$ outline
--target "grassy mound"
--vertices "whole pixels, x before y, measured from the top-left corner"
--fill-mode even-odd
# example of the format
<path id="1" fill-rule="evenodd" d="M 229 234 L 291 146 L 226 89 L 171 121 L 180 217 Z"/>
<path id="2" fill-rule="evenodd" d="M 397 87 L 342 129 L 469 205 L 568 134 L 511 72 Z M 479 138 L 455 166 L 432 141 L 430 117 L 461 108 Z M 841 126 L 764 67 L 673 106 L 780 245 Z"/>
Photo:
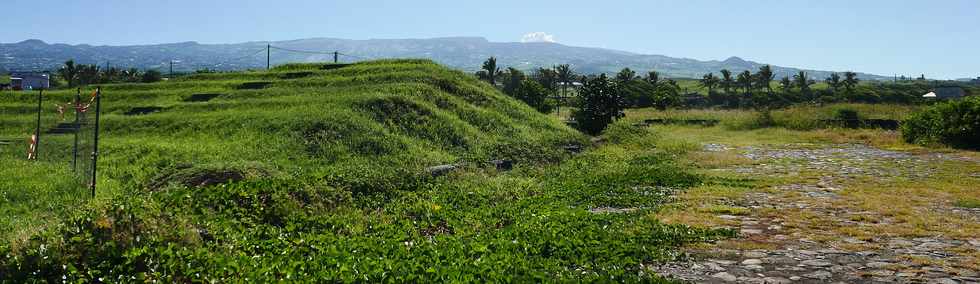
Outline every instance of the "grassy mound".
<path id="1" fill-rule="evenodd" d="M 908 143 L 927 144 L 942 144 L 957 148 L 980 149 L 980 97 L 970 97 L 965 99 L 940 103 L 912 115 L 902 126 L 902 133 L 904 138 Z"/>
<path id="2" fill-rule="evenodd" d="M 0 222 L 0 275 L 14 280 L 87 281 L 268 281 L 310 279 L 402 282 L 579 279 L 612 280 L 657 278 L 642 268 L 644 264 L 672 258 L 675 245 L 731 234 L 659 223 L 649 214 L 666 200 L 667 192 L 701 182 L 671 162 L 669 153 L 630 150 L 629 143 L 648 143 L 655 136 L 642 130 L 619 131 L 616 144 L 579 157 L 570 157 L 561 146 L 589 143 L 584 136 L 514 100 L 470 76 L 423 60 L 388 60 L 341 66 L 318 64 L 287 65 L 267 72 L 199 74 L 164 83 L 110 85 L 105 88 L 99 199 L 91 200 L 65 176 L 70 137 L 44 136 L 40 163 L 21 162 L 21 151 L 0 151 L 0 162 L 11 161 L 16 166 L 0 168 L 0 210 L 13 220 Z M 0 135 L 21 136 L 32 131 L 32 94 L 13 94 L 1 101 Z M 435 178 L 424 169 L 441 164 L 460 164 L 463 170 Z M 495 159 L 513 160 L 517 166 L 513 172 L 498 172 L 488 161 Z M 597 214 L 591 208 L 630 207 L 628 214 Z M 68 101 L 73 92 L 51 92 L 48 100 Z M 133 107 L 151 108 L 155 111 L 132 116 Z M 57 115 L 45 115 L 45 126 L 58 123 Z"/>

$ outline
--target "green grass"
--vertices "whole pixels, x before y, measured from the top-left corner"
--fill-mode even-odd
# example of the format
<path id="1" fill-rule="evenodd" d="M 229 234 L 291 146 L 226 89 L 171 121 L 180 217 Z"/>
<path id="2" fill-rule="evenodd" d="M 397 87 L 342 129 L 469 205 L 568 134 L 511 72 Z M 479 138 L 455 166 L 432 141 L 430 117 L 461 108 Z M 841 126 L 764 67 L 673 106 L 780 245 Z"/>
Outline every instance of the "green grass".
<path id="1" fill-rule="evenodd" d="M 653 147 L 659 136 L 651 131 L 629 127 L 625 122 L 613 127 L 607 145 L 573 157 L 561 148 L 569 144 L 588 145 L 588 138 L 567 127 L 554 117 L 540 114 L 466 74 L 423 60 L 384 60 L 327 70 L 316 64 L 291 65 L 264 72 L 197 74 L 162 83 L 109 85 L 104 87 L 103 122 L 98 198 L 89 200 L 85 189 L 73 183 L 66 168 L 71 137 L 42 135 L 41 162 L 22 162 L 25 144 L 0 146 L 0 210 L 7 219 L 0 222 L 0 275 L 12 280 L 87 281 L 231 281 L 262 282 L 310 279 L 377 282 L 490 281 L 662 281 L 640 266 L 675 258 L 679 245 L 725 237 L 733 233 L 664 224 L 646 217 L 666 201 L 666 190 L 682 190 L 703 180 L 672 160 L 673 153 Z M 0 100 L 0 137 L 26 138 L 33 130 L 33 93 L 17 93 Z M 53 112 L 53 102 L 67 102 L 74 93 L 56 90 L 47 94 L 43 124 L 48 128 L 61 120 Z M 431 177 L 424 168 L 448 163 L 463 163 L 463 169 L 443 177 Z M 516 170 L 500 173 L 486 163 L 493 158 L 515 160 Z M 632 213 L 599 215 L 589 210 L 598 207 L 636 208 Z M 161 112 L 138 116 L 124 115 L 131 107 L 163 107 Z M 201 93 L 222 94 L 209 102 L 186 102 L 188 96 Z M 245 82 L 272 82 L 267 88 L 254 90 L 240 88 Z M 206 182 L 224 177 L 237 177 L 231 182 Z"/>
<path id="2" fill-rule="evenodd" d="M 975 199 L 963 198 L 965 199 L 960 199 L 955 202 L 954 205 L 958 207 L 967 208 L 980 208 L 980 199 Z"/>
<path id="3" fill-rule="evenodd" d="M 829 120 L 836 119 L 835 115 L 838 110 L 845 109 L 855 110 L 861 119 L 882 119 L 903 121 L 913 113 L 924 107 L 911 105 L 887 104 L 838 103 L 823 105 L 799 105 L 771 111 L 772 122 L 768 127 L 780 127 L 796 130 L 810 130 L 831 127 L 820 122 L 823 120 Z M 648 118 L 667 119 L 710 119 L 719 120 L 721 125 L 729 129 L 742 130 L 767 127 L 759 124 L 760 115 L 757 111 L 717 109 L 675 109 L 663 111 L 649 108 L 627 110 L 627 119 L 638 122 Z"/>

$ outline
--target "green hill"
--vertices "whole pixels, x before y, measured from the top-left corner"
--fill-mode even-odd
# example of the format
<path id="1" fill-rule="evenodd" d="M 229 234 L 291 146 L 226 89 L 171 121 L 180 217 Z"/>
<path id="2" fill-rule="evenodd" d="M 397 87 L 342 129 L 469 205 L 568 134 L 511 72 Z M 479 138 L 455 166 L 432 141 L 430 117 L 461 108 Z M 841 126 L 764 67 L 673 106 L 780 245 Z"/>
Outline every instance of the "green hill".
<path id="1" fill-rule="evenodd" d="M 0 145 L 0 212 L 9 218 L 0 221 L 0 275 L 12 279 L 131 281 L 239 280 L 248 281 L 329 279 L 351 281 L 406 281 L 516 279 L 613 279 L 654 277 L 640 268 L 642 264 L 671 257 L 674 246 L 723 234 L 663 224 L 637 215 L 595 214 L 588 209 L 612 206 L 651 210 L 665 201 L 665 193 L 648 194 L 663 186 L 680 188 L 699 182 L 699 177 L 683 172 L 661 153 L 630 154 L 614 146 L 574 158 L 562 148 L 567 145 L 587 145 L 588 138 L 462 72 L 454 71 L 425 60 L 387 60 L 345 65 L 304 64 L 280 66 L 268 72 L 197 74 L 163 83 L 105 85 L 98 198 L 94 199 L 70 177 L 68 166 L 71 136 L 43 134 L 39 163 L 24 161 L 20 141 L 33 132 L 35 93 L 3 93 L 0 97 L 0 137 L 15 140 L 13 145 Z M 52 104 L 69 101 L 74 92 L 65 90 L 47 93 L 43 123 L 48 128 L 60 122 Z M 446 164 L 456 164 L 462 169 L 444 176 L 434 176 L 426 168 Z M 516 171 L 497 171 L 490 160 L 513 160 Z M 640 189 L 646 194 L 627 194 Z"/>

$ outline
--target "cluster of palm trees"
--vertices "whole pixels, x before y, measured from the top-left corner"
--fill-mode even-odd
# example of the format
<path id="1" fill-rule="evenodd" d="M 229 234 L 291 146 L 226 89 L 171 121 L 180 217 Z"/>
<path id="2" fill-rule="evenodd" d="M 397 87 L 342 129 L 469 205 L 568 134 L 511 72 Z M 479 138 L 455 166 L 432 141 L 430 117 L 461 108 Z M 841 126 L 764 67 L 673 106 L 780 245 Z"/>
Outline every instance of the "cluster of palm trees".
<path id="1" fill-rule="evenodd" d="M 567 64 L 558 65 L 551 68 L 537 68 L 527 76 L 524 71 L 511 67 L 502 70 L 498 64 L 496 57 L 491 57 L 484 61 L 481 70 L 475 73 L 478 77 L 494 86 L 501 85 L 504 92 L 525 102 L 542 111 L 550 110 L 550 106 L 543 105 L 543 99 L 558 94 L 563 98 L 567 97 L 568 87 L 575 81 L 577 76 L 574 70 Z M 560 107 L 560 100 L 556 105 Z"/>
<path id="2" fill-rule="evenodd" d="M 711 73 L 705 75 L 700 79 L 699 83 L 709 91 L 709 95 L 715 88 L 721 88 L 727 93 L 732 93 L 733 90 L 737 91 L 742 90 L 746 93 L 757 90 L 764 89 L 769 92 L 772 93 L 771 83 L 774 79 L 774 73 L 770 65 L 766 65 L 761 67 L 755 74 L 747 70 L 735 75 L 729 70 L 725 69 L 720 70 L 721 77 L 718 77 Z"/>
<path id="3" fill-rule="evenodd" d="M 113 67 L 104 69 L 97 65 L 80 64 L 76 64 L 73 60 L 69 60 L 56 72 L 62 79 L 66 81 L 69 87 L 81 86 L 85 85 L 94 84 L 128 82 L 138 82 L 159 81 L 161 76 L 160 72 L 153 70 L 142 72 L 135 68 L 125 69 L 120 69 Z"/>
<path id="4" fill-rule="evenodd" d="M 774 73 L 770 65 L 763 65 L 757 72 L 753 73 L 747 70 L 735 75 L 729 70 L 725 69 L 720 70 L 721 77 L 716 76 L 712 73 L 704 75 L 699 81 L 700 85 L 707 89 L 710 95 L 716 87 L 723 89 L 725 93 L 731 94 L 733 90 L 748 93 L 759 90 L 765 90 L 769 93 L 773 93 L 772 83 L 774 79 Z M 795 88 L 802 93 L 808 93 L 811 89 L 810 87 L 816 83 L 805 71 L 800 71 L 791 78 L 788 76 L 783 77 L 779 82 L 781 88 L 784 92 L 788 92 Z M 837 91 L 839 87 L 843 86 L 849 93 L 858 83 L 857 73 L 848 71 L 843 73 L 843 79 L 839 73 L 833 73 L 825 80 L 833 91 Z"/>

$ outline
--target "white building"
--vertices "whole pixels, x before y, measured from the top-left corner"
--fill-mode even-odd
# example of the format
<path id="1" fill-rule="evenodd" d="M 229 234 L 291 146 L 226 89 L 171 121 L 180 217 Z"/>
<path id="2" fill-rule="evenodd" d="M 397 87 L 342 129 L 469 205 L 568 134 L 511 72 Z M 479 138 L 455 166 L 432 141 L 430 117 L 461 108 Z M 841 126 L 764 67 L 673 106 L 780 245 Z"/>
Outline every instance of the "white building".
<path id="1" fill-rule="evenodd" d="M 11 73 L 10 78 L 11 88 L 15 90 L 23 90 L 46 89 L 50 88 L 50 75 L 46 73 L 32 73 Z"/>

